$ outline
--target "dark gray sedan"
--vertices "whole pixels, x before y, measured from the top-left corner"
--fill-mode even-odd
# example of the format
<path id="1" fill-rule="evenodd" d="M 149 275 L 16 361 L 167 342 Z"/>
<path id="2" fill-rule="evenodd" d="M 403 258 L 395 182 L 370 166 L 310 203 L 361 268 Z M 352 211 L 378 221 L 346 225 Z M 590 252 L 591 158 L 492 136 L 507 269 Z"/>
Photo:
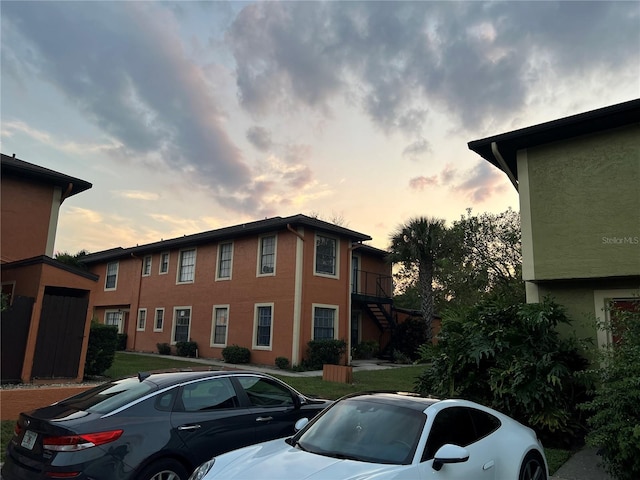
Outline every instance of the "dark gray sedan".
<path id="1" fill-rule="evenodd" d="M 255 372 L 199 371 L 143 374 L 106 383 L 54 404 L 20 415 L 15 434 L 8 447 L 2 474 L 3 480 L 35 480 L 60 478 L 82 480 L 186 480 L 195 467 L 215 455 L 249 445 L 294 434 L 295 421 L 305 417 L 313 417 L 332 402 L 309 398 L 274 377 Z"/>

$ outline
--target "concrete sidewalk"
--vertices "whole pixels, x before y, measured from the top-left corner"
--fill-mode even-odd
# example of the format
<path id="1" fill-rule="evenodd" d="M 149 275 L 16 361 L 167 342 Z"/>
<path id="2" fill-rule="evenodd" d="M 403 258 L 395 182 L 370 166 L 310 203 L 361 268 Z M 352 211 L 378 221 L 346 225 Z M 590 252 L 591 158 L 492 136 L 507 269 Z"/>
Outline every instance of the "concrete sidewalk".
<path id="1" fill-rule="evenodd" d="M 590 447 L 586 447 L 576 453 L 551 476 L 549 480 L 613 480 L 612 477 L 605 472 L 601 465 L 602 461 L 601 457 L 597 453 L 597 448 Z"/>

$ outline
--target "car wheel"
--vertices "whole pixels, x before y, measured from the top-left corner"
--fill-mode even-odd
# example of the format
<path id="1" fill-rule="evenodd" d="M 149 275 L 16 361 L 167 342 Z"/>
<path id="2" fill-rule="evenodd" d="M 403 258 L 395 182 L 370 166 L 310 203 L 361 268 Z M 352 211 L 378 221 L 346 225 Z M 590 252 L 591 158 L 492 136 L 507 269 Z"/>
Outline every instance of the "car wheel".
<path id="1" fill-rule="evenodd" d="M 147 467 L 136 476 L 136 479 L 141 480 L 187 480 L 189 474 L 183 465 L 178 461 L 171 459 L 163 459 L 153 463 Z"/>
<path id="2" fill-rule="evenodd" d="M 520 469 L 519 480 L 547 480 L 546 470 L 543 459 L 538 452 L 530 451 L 525 457 Z"/>

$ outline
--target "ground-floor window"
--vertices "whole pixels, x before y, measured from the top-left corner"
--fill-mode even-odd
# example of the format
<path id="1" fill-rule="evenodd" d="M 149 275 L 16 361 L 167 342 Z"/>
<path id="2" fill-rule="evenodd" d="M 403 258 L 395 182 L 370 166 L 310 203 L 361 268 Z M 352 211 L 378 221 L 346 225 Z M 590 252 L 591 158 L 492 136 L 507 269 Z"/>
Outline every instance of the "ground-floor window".
<path id="1" fill-rule="evenodd" d="M 313 315 L 313 339 L 316 340 L 335 339 L 337 311 L 337 307 L 314 306 Z"/>
<path id="2" fill-rule="evenodd" d="M 190 322 L 191 312 L 191 307 L 176 307 L 175 309 L 173 334 L 172 343 L 185 342 L 189 341 Z"/>
<path id="3" fill-rule="evenodd" d="M 154 331 L 162 331 L 163 329 L 164 317 L 164 308 L 156 308 L 155 310 Z"/>
<path id="4" fill-rule="evenodd" d="M 138 315 L 137 330 L 140 331 L 144 331 L 146 326 L 146 323 L 147 309 L 145 308 L 138 310 Z"/>
<path id="5" fill-rule="evenodd" d="M 211 346 L 226 346 L 227 340 L 227 333 L 229 309 L 229 306 L 214 306 L 213 311 L 212 331 Z"/>
<path id="6" fill-rule="evenodd" d="M 118 330 L 118 333 L 123 333 L 123 328 L 122 321 L 123 313 L 119 310 L 106 310 L 105 313 L 105 325 L 116 326 Z"/>
<path id="7" fill-rule="evenodd" d="M 254 348 L 261 349 L 270 349 L 272 340 L 273 312 L 273 304 L 260 304 L 255 307 L 254 330 Z"/>

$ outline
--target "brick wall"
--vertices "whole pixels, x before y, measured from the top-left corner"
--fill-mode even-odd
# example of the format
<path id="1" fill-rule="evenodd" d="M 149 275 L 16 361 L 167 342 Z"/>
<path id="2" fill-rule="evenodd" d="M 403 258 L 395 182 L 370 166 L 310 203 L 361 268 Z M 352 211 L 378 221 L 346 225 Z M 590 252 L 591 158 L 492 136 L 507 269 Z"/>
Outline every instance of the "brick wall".
<path id="1" fill-rule="evenodd" d="M 17 420 L 20 412 L 24 412 L 48 405 L 57 401 L 64 399 L 88 389 L 92 386 L 79 386 L 75 387 L 49 387 L 18 389 L 10 389 L 0 390 L 0 420 Z"/>

